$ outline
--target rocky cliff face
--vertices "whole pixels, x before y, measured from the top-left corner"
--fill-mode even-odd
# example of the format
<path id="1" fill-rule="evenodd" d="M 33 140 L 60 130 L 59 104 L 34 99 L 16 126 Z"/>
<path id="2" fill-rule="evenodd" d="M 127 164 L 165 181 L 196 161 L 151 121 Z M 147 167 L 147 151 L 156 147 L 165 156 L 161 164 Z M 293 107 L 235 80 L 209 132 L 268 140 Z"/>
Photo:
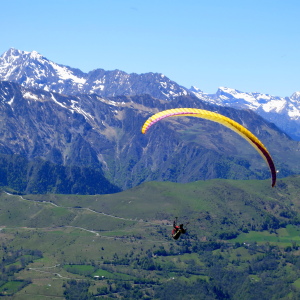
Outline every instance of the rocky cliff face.
<path id="1" fill-rule="evenodd" d="M 248 128 L 261 139 L 270 150 L 282 175 L 292 174 L 300 171 L 293 161 L 300 158 L 299 143 L 293 141 L 276 127 L 250 111 L 241 111 L 229 108 L 211 106 L 193 96 L 181 96 L 172 101 L 157 100 L 148 95 L 136 96 L 122 96 L 106 98 L 94 94 L 72 95 L 68 96 L 42 90 L 29 89 L 12 82 L 0 82 L 0 152 L 4 154 L 19 154 L 31 160 L 41 158 L 57 165 L 86 167 L 101 171 L 109 181 L 123 189 L 129 188 L 149 180 L 168 180 L 178 182 L 187 182 L 201 179 L 222 178 L 242 179 L 255 178 L 269 178 L 269 171 L 265 163 L 252 147 L 237 135 L 219 124 L 194 118 L 174 118 L 160 122 L 145 135 L 141 134 L 141 128 L 144 122 L 151 114 L 164 109 L 179 107 L 194 107 L 215 110 L 234 119 Z"/>

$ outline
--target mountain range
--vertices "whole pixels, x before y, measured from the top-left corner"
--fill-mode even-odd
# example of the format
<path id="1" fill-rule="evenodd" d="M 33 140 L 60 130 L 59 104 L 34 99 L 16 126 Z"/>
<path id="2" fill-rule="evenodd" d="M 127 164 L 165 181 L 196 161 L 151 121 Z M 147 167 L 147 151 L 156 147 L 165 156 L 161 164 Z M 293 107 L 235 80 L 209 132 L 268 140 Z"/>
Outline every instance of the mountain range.
<path id="1" fill-rule="evenodd" d="M 96 94 L 103 97 L 110 97 L 124 95 L 132 96 L 137 95 L 148 94 L 155 98 L 169 101 L 179 96 L 188 95 L 194 95 L 200 99 L 211 104 L 231 107 L 239 109 L 251 109 L 268 121 L 272 122 L 296 140 L 300 140 L 300 92 L 295 92 L 289 97 L 279 97 L 256 92 L 250 93 L 242 92 L 232 88 L 220 87 L 215 94 L 208 94 L 195 87 L 186 88 L 171 80 L 162 74 L 157 73 L 131 74 L 118 70 L 108 71 L 101 69 L 96 69 L 89 72 L 85 73 L 80 70 L 52 62 L 35 51 L 29 52 L 19 50 L 12 48 L 0 56 L 0 80 L 16 82 L 25 87 L 32 88 L 41 89 L 67 95 L 86 94 Z"/>
<path id="2" fill-rule="evenodd" d="M 232 88 L 220 87 L 216 93 L 212 95 L 207 95 L 195 88 L 192 89 L 199 99 L 218 105 L 231 107 L 239 109 L 250 109 L 269 121 L 272 122 L 296 140 L 300 140 L 300 92 L 293 93 L 292 96 L 283 98 L 266 94 L 256 93 L 245 93 Z"/>
<path id="3" fill-rule="evenodd" d="M 265 163 L 252 147 L 237 135 L 213 122 L 186 118 L 169 120 L 158 124 L 145 136 L 140 133 L 141 126 L 150 115 L 161 110 L 179 107 L 193 107 L 216 111 L 233 119 L 242 124 L 259 137 L 271 152 L 281 176 L 298 174 L 300 167 L 294 162 L 300 159 L 300 143 L 292 139 L 293 134 L 297 138 L 297 117 L 282 123 L 296 128 L 293 133 L 283 129 L 275 122 L 289 117 L 292 110 L 275 110 L 271 104 L 278 103 L 284 99 L 271 97 L 268 101 L 258 94 L 245 94 L 232 90 L 220 88 L 216 95 L 207 95 L 195 88 L 187 89 L 159 73 L 129 74 L 119 70 L 107 71 L 98 68 L 88 73 L 52 62 L 36 52 L 26 52 L 15 49 L 10 49 L 0 57 L 0 153 L 9 157 L 6 161 L 2 157 L 2 169 L 7 170 L 11 169 L 12 155 L 18 155 L 30 161 L 40 159 L 51 162 L 51 170 L 57 166 L 85 168 L 80 177 L 88 186 L 92 186 L 91 178 L 85 174 L 97 174 L 101 181 L 105 179 L 105 189 L 99 190 L 92 189 L 84 190 L 72 187 L 65 191 L 61 189 L 62 175 L 53 181 L 53 187 L 47 186 L 46 192 L 62 192 L 75 191 L 79 193 L 106 193 L 134 187 L 145 181 L 153 180 L 183 182 L 216 178 L 247 179 L 264 179 L 269 177 L 269 172 Z M 1 182 L 29 182 L 34 170 L 31 163 L 24 163 L 23 178 L 3 178 Z M 31 193 L 36 191 L 36 184 L 31 182 L 22 188 L 22 192 Z M 283 101 L 294 103 L 294 112 L 298 102 L 297 92 L 291 98 L 287 98 Z M 276 121 L 259 115 L 271 107 L 269 117 L 276 116 Z M 72 172 L 60 171 L 71 179 Z M 241 94 L 246 98 L 241 100 Z"/>

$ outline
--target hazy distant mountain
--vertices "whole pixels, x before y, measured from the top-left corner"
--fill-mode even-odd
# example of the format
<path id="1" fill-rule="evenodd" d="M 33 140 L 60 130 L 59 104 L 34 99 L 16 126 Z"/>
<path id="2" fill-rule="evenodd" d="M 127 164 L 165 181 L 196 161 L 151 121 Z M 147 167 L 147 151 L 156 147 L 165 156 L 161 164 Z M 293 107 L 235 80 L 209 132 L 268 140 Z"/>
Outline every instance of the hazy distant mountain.
<path id="1" fill-rule="evenodd" d="M 0 57 L 0 80 L 16 82 L 25 87 L 41 89 L 67 95 L 86 94 L 96 94 L 103 97 L 108 97 L 124 95 L 137 95 L 148 94 L 155 98 L 166 100 L 171 100 L 179 96 L 193 94 L 202 100 L 216 105 L 227 106 L 242 109 L 251 109 L 286 132 L 295 139 L 300 140 L 300 92 L 296 92 L 290 97 L 283 98 L 257 93 L 246 93 L 227 88 L 219 88 L 216 94 L 209 95 L 194 87 L 188 89 L 171 80 L 162 74 L 156 73 L 134 74 L 136 73 L 128 74 L 120 70 L 108 71 L 98 69 L 85 73 L 80 70 L 52 62 L 35 51 L 31 52 L 26 52 L 11 48 Z"/>
<path id="2" fill-rule="evenodd" d="M 264 118 L 269 121 L 272 122 L 291 136 L 297 140 L 300 140 L 300 92 L 296 92 L 290 97 L 285 97 L 285 98 L 273 96 L 267 94 L 255 93 L 246 93 L 230 88 L 220 87 L 216 94 L 210 95 L 205 94 L 197 88 L 192 88 L 191 91 L 200 99 L 207 102 L 221 106 L 226 106 L 241 109 L 251 109 Z"/>

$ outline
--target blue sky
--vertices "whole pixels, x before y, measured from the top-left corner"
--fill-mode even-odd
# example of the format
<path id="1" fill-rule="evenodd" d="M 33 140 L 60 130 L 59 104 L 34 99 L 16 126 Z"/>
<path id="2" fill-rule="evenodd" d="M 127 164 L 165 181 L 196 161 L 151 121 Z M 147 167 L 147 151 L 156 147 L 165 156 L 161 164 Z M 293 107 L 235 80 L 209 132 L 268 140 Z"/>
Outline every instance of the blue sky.
<path id="1" fill-rule="evenodd" d="M 85 72 L 100 68 L 107 70 L 119 69 L 128 73 L 138 73 L 155 72 L 162 73 L 179 84 L 188 87 L 193 85 L 208 93 L 215 93 L 219 86 L 234 88 L 244 92 L 260 92 L 282 97 L 289 96 L 296 91 L 300 91 L 300 20 L 299 16 L 300 0 L 180 0 L 18 0 L 8 1 L 0 0 L 0 55 L 12 47 L 26 51 L 36 51 L 54 62 L 78 68 Z"/>

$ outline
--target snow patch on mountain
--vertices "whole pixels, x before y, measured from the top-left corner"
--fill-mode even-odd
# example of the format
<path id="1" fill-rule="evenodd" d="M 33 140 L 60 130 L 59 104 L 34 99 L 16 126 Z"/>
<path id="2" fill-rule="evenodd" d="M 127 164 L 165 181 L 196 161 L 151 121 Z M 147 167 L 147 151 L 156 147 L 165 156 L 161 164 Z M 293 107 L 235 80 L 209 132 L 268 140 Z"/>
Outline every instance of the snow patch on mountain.
<path id="1" fill-rule="evenodd" d="M 65 105 L 58 101 L 52 93 L 51 94 L 51 98 L 55 103 L 64 108 L 67 108 L 66 105 Z"/>
<path id="2" fill-rule="evenodd" d="M 60 78 L 61 82 L 65 81 L 66 80 L 70 80 L 74 82 L 82 85 L 85 84 L 86 80 L 85 78 L 79 77 L 75 75 L 74 74 L 71 70 L 64 66 L 61 66 L 56 64 L 52 62 L 50 62 L 50 64 L 56 72 L 57 76 Z"/>
<path id="3" fill-rule="evenodd" d="M 37 101 L 39 100 L 39 97 L 31 92 L 27 91 L 29 92 L 25 92 L 23 95 L 24 98 L 27 99 L 31 99 Z"/>
<path id="4" fill-rule="evenodd" d="M 94 117 L 89 113 L 88 113 L 81 108 L 79 104 L 78 106 L 78 101 L 72 100 L 71 101 L 71 109 L 72 107 L 71 111 L 73 112 L 75 111 L 80 114 L 83 115 L 86 120 L 94 120 Z"/>

